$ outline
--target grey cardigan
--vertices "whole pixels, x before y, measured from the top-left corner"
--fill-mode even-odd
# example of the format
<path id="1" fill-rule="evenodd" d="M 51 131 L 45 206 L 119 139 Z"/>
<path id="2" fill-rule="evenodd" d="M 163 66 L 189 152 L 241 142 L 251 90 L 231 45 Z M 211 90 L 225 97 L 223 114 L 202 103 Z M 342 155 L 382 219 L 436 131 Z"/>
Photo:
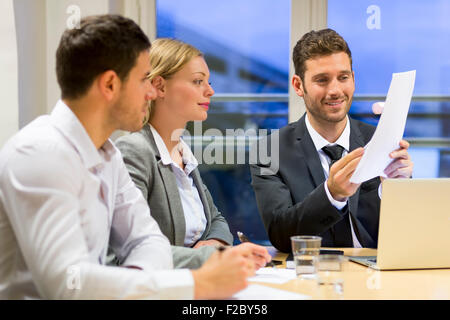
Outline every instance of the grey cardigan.
<path id="1" fill-rule="evenodd" d="M 115 143 L 121 152 L 126 166 L 135 185 L 140 189 L 150 208 L 152 217 L 157 221 L 161 230 L 167 237 L 172 245 L 173 258 L 175 267 L 197 268 L 216 250 L 210 246 L 205 246 L 195 249 L 184 247 L 185 229 L 185 219 L 181 201 L 174 174 L 170 165 L 163 164 L 149 125 L 145 125 L 141 131 L 133 133 L 120 137 Z M 196 185 L 203 205 L 207 223 L 205 231 L 199 240 L 205 240 L 215 238 L 232 245 L 233 238 L 226 220 L 217 209 L 207 188 L 203 183 L 197 168 L 191 174 Z"/>

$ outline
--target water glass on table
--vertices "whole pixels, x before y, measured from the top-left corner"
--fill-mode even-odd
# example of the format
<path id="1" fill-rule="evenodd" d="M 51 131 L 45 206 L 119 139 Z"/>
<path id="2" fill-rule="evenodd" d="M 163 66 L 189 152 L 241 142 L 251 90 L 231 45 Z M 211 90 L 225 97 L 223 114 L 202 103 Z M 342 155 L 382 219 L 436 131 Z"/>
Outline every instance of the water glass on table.
<path id="1" fill-rule="evenodd" d="M 344 278 L 343 280 L 344 263 L 347 259 L 343 255 L 329 254 L 319 255 L 319 268 L 317 280 L 318 282 L 319 299 L 327 299 L 338 300 L 343 299 L 344 291 Z"/>
<path id="2" fill-rule="evenodd" d="M 297 276 L 301 278 L 308 279 L 315 279 L 317 275 L 319 263 L 319 256 L 322 238 L 318 236 L 292 236 L 291 238 L 292 250 L 295 266 Z"/>

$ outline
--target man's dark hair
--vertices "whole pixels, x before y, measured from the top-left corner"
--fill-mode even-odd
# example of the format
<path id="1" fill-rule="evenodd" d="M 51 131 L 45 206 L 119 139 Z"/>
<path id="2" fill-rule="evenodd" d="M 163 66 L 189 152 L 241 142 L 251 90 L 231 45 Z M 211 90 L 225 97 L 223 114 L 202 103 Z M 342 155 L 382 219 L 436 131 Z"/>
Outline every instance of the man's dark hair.
<path id="1" fill-rule="evenodd" d="M 352 67 L 352 59 L 351 52 L 346 41 L 335 31 L 331 29 L 324 29 L 317 31 L 312 31 L 306 34 L 298 41 L 293 50 L 293 61 L 295 69 L 295 74 L 299 76 L 303 82 L 306 69 L 306 61 L 317 57 L 330 55 L 335 53 L 344 52 L 349 56 L 351 69 Z"/>
<path id="2" fill-rule="evenodd" d="M 135 66 L 139 54 L 150 48 L 150 41 L 137 24 L 130 19 L 117 15 L 101 15 L 88 17 L 81 19 L 79 28 L 67 30 L 63 33 L 56 55 L 56 67 L 57 79 L 62 92 L 62 98 L 75 99 L 84 95 L 90 87 L 97 76 L 108 70 L 114 70 L 121 80 L 125 82 L 131 69 Z"/>

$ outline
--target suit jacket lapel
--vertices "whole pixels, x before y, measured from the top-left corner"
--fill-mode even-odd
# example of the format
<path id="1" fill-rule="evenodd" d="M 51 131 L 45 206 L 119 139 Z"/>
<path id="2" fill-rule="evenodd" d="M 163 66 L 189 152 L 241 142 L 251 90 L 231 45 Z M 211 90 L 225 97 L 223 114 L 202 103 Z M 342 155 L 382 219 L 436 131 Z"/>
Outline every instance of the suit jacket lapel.
<path id="1" fill-rule="evenodd" d="M 296 150 L 298 156 L 304 158 L 314 182 L 316 187 L 325 181 L 325 177 L 318 153 L 310 136 L 306 127 L 305 120 L 306 112 L 302 118 L 298 121 L 296 131 L 296 136 L 301 149 L 302 150 Z"/>
<path id="2" fill-rule="evenodd" d="M 174 236 L 174 239 L 171 239 L 176 246 L 184 246 L 184 240 L 186 231 L 186 227 L 183 209 L 174 174 L 170 165 L 164 165 L 162 162 L 161 157 L 149 125 L 144 127 L 146 132 L 157 161 L 158 169 L 163 182 L 166 193 L 169 208 L 173 223 Z"/>
<path id="3" fill-rule="evenodd" d="M 200 240 L 204 240 L 203 239 L 209 232 L 210 225 L 211 221 L 211 214 L 209 206 L 206 195 L 204 191 L 203 184 L 198 168 L 197 168 L 191 173 L 195 185 L 198 191 L 201 200 L 203 205 L 203 208 L 207 223 L 205 230 Z"/>
<path id="4" fill-rule="evenodd" d="M 160 159 L 158 162 L 158 167 L 165 189 L 170 212 L 174 226 L 173 230 L 176 230 L 175 235 L 174 244 L 180 246 L 184 246 L 184 240 L 186 232 L 186 227 L 184 213 L 174 174 L 170 165 L 164 165 Z"/>
<path id="5" fill-rule="evenodd" d="M 349 118 L 350 122 L 350 152 L 359 147 L 365 147 L 364 138 L 356 123 L 353 119 Z"/>
<path id="6" fill-rule="evenodd" d="M 360 222 L 358 218 L 358 207 L 360 187 L 355 194 L 349 198 L 349 208 L 351 215 L 352 222 L 355 228 L 355 232 L 357 235 L 358 239 L 363 247 L 373 247 L 373 239 Z M 350 152 L 360 147 L 365 147 L 364 138 L 355 121 L 349 118 L 351 123 L 350 130 Z"/>
<path id="7" fill-rule="evenodd" d="M 364 141 L 361 133 L 356 124 L 349 118 L 351 122 L 350 127 L 350 152 L 360 147 L 364 147 Z M 349 208 L 355 218 L 356 214 L 357 216 L 358 201 L 359 197 L 359 187 L 357 191 L 353 196 L 350 197 L 349 202 Z"/>

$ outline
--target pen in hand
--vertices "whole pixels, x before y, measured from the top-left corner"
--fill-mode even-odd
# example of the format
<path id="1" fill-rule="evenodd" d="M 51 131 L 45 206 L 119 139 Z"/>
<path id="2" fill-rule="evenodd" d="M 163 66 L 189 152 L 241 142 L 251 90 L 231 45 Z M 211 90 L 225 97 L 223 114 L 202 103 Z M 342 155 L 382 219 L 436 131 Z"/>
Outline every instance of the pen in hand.
<path id="1" fill-rule="evenodd" d="M 238 238 L 241 243 L 248 242 L 252 242 L 242 233 L 243 232 L 237 231 Z M 276 266 L 274 262 L 272 261 L 268 262 L 267 262 L 265 267 L 274 267 Z"/>
<path id="2" fill-rule="evenodd" d="M 250 241 L 242 232 L 238 231 L 237 230 L 237 234 L 240 242 L 242 243 L 246 242 L 250 242 Z"/>

